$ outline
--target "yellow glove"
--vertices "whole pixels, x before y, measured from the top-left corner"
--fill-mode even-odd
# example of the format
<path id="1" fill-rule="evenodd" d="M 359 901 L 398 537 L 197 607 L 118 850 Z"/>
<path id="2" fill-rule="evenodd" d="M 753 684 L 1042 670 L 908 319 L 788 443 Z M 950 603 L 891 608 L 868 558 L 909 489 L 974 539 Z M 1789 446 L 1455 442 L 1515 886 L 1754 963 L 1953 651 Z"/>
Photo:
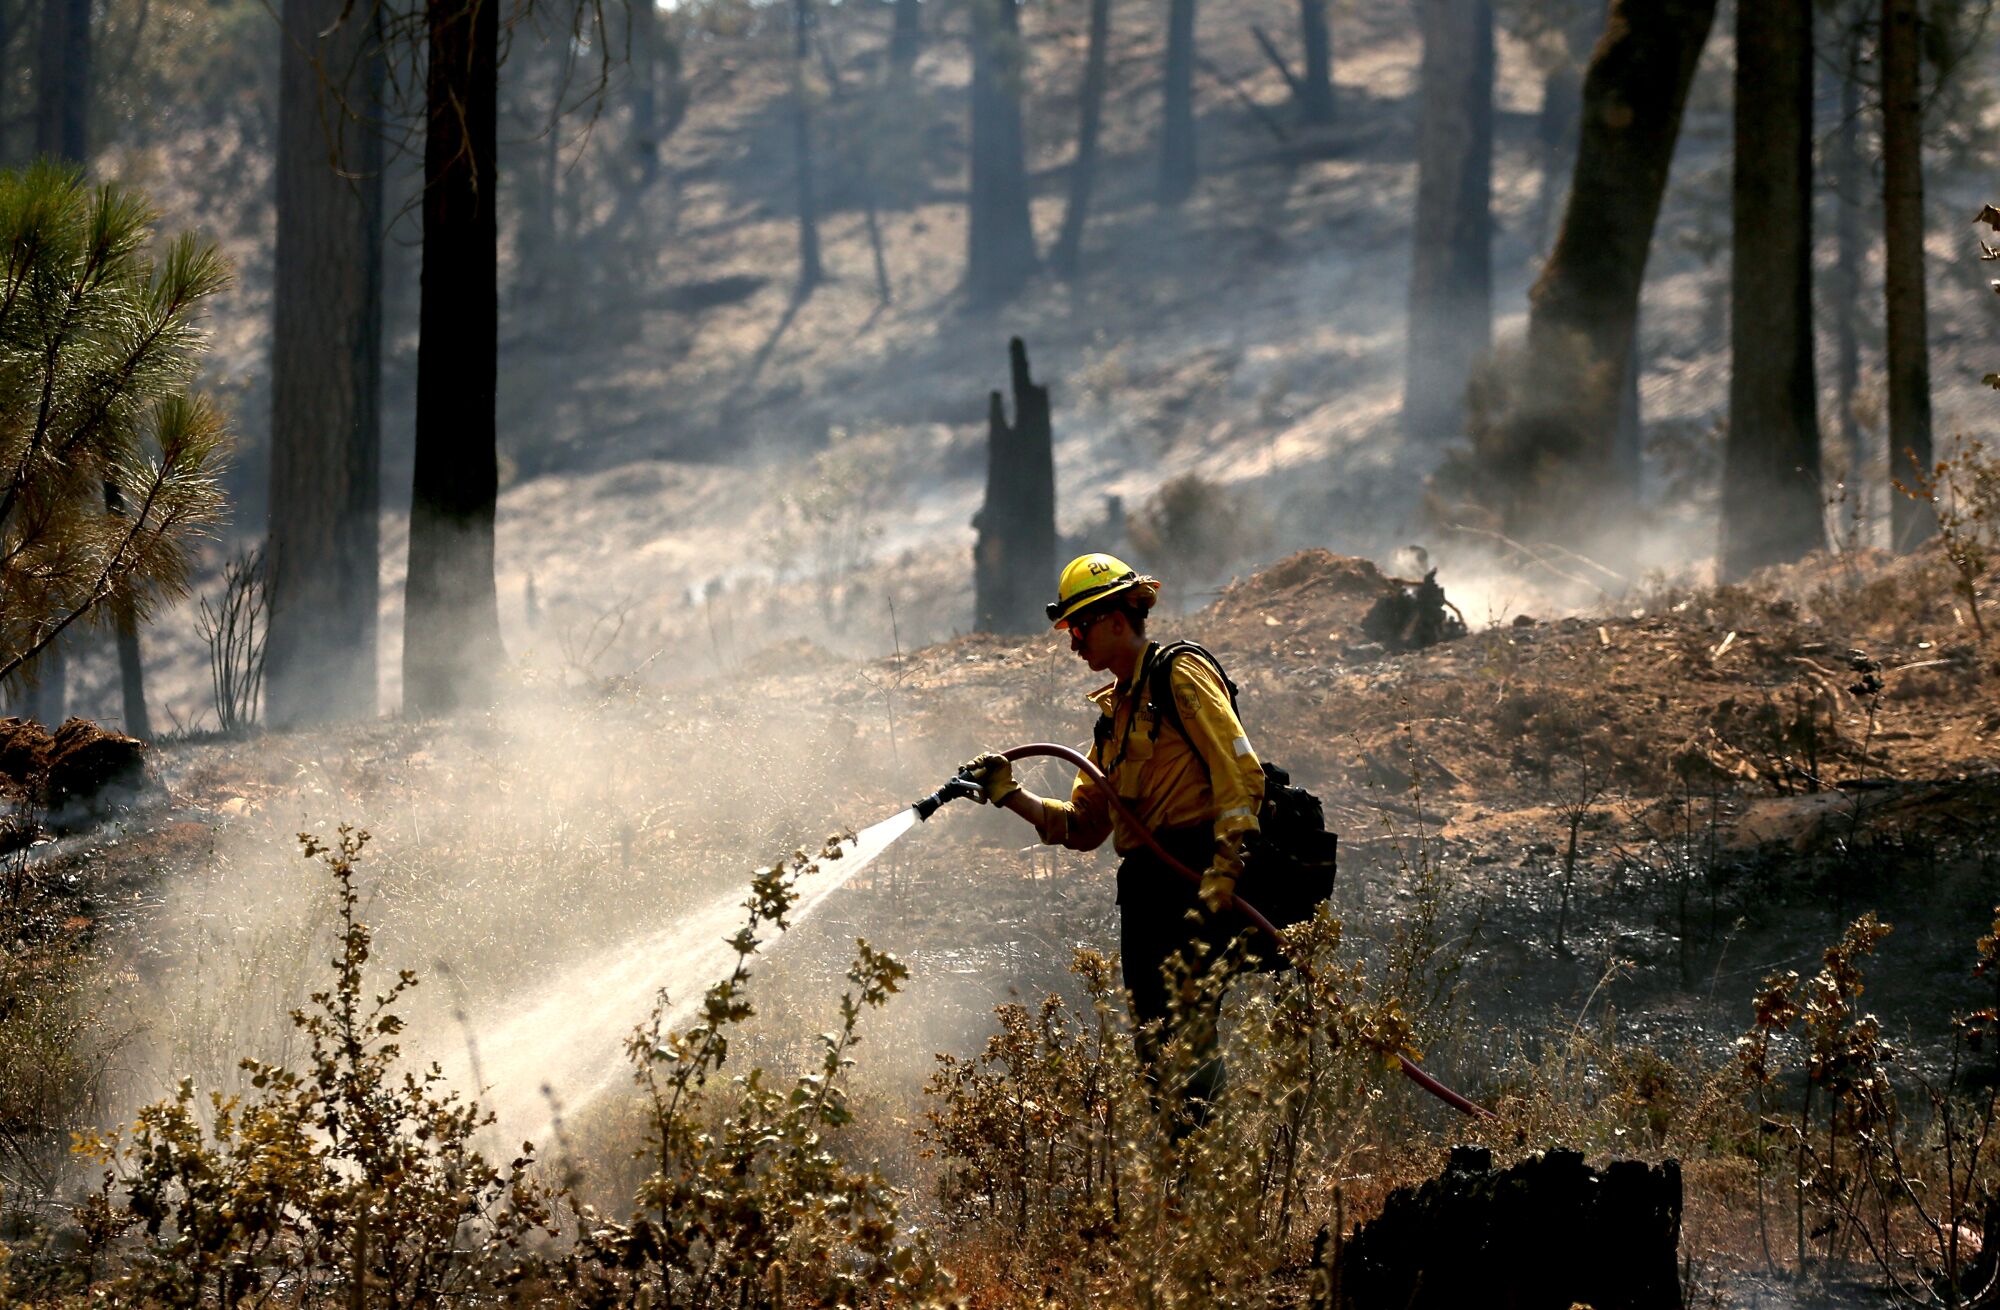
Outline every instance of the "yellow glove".
<path id="1" fill-rule="evenodd" d="M 962 766 L 959 773 L 980 785 L 984 794 L 981 802 L 1002 805 L 1009 796 L 1020 789 L 1012 774 L 1010 761 L 998 753 L 988 752 L 975 757 Z"/>
<path id="2" fill-rule="evenodd" d="M 1236 872 L 1211 867 L 1201 879 L 1198 894 L 1203 905 L 1209 914 L 1219 914 L 1231 908 L 1235 901 L 1234 891 L 1237 879 Z"/>

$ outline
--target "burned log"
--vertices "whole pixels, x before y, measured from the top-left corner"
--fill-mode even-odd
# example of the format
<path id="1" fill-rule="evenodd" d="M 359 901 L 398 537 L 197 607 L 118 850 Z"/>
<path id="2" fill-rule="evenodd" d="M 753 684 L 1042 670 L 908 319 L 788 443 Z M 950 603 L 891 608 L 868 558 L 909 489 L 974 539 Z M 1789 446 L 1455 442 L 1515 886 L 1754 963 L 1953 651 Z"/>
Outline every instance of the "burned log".
<path id="1" fill-rule="evenodd" d="M 987 481 L 985 504 L 975 517 L 975 627 L 980 631 L 1000 633 L 1033 632 L 1045 626 L 1041 603 L 1053 594 L 1056 570 L 1055 497 L 1050 399 L 1047 388 L 1032 382 L 1024 342 L 1016 336 L 1009 342 L 1015 422 L 1008 424 L 1002 396 L 997 390 L 990 394 Z"/>
<path id="2" fill-rule="evenodd" d="M 1467 635 L 1467 625 L 1457 607 L 1448 601 L 1433 568 L 1418 582 L 1390 579 L 1395 588 L 1379 597 L 1362 621 L 1363 635 L 1391 651 L 1415 651 Z"/>
<path id="3" fill-rule="evenodd" d="M 1345 1310 L 1387 1306 L 1424 1310 L 1454 1310 L 1479 1305 L 1525 1310 L 1567 1310 L 1578 1302 L 1602 1310 L 1681 1310 L 1678 1256 L 1683 1185 L 1676 1160 L 1654 1167 L 1638 1161 L 1615 1161 L 1600 1172 L 1587 1167 L 1580 1152 L 1554 1149 L 1497 1172 L 1485 1148 L 1458 1147 L 1437 1179 L 1391 1193 L 1381 1215 L 1337 1245 L 1332 1267 L 1313 1303 Z"/>
<path id="4" fill-rule="evenodd" d="M 145 785 L 145 742 L 107 730 L 81 718 L 70 718 L 52 735 L 31 719 L 0 719 L 0 797 L 25 804 L 47 815 L 45 825 L 55 832 L 82 826 Z"/>

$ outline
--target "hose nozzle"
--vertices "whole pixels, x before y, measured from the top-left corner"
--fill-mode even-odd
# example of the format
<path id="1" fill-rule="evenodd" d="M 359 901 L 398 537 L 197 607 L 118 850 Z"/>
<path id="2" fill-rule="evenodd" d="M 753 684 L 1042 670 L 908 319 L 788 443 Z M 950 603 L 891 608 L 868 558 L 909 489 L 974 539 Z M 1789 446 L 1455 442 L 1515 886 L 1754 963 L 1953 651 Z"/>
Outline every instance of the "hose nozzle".
<path id="1" fill-rule="evenodd" d="M 956 775 L 930 795 L 914 803 L 912 807 L 916 812 L 920 821 L 927 821 L 942 805 L 951 800 L 962 798 L 980 798 L 983 794 L 981 787 L 971 779 L 962 775 Z"/>

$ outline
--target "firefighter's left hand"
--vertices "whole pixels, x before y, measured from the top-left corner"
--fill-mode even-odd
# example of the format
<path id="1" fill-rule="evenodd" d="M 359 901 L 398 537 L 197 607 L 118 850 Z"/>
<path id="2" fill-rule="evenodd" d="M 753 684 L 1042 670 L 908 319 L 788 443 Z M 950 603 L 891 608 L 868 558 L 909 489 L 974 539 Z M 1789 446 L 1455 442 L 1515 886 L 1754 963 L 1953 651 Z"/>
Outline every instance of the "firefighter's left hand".
<path id="1" fill-rule="evenodd" d="M 981 802 L 1002 806 L 1009 796 L 1020 789 L 1013 778 L 1010 761 L 999 753 L 987 752 L 973 758 L 960 768 L 960 775 L 980 785 L 982 789 Z"/>
<path id="2" fill-rule="evenodd" d="M 1237 876 L 1235 872 L 1211 867 L 1204 875 L 1200 883 L 1198 895 L 1208 914 L 1219 914 L 1233 907 L 1235 900 L 1234 892 Z"/>

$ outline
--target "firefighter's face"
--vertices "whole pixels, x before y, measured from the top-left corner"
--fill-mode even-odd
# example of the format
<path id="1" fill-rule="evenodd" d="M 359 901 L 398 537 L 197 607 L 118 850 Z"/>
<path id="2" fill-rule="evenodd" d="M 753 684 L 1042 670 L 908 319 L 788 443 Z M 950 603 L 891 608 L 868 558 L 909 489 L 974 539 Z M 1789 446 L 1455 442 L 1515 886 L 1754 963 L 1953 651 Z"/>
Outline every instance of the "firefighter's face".
<path id="1" fill-rule="evenodd" d="M 1107 665 L 1112 636 L 1117 625 L 1110 621 L 1117 617 L 1116 611 L 1106 611 L 1095 614 L 1086 614 L 1072 620 L 1068 627 L 1071 648 L 1093 671 L 1102 671 Z"/>

